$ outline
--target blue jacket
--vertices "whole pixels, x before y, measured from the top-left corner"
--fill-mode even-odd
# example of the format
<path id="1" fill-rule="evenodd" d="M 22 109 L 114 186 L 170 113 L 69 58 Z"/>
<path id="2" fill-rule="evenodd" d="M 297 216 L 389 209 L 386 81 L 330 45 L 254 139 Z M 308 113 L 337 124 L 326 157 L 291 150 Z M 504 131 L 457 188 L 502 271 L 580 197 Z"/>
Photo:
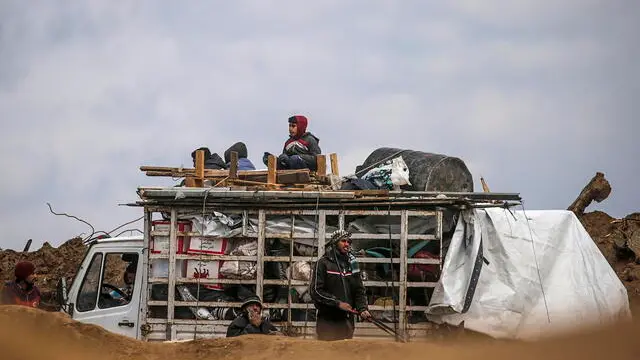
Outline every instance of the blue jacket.
<path id="1" fill-rule="evenodd" d="M 255 166 L 252 163 L 249 159 L 245 158 L 239 158 L 238 161 L 238 170 L 256 170 Z M 230 163 L 229 161 L 226 165 L 227 169 L 230 168 Z"/>

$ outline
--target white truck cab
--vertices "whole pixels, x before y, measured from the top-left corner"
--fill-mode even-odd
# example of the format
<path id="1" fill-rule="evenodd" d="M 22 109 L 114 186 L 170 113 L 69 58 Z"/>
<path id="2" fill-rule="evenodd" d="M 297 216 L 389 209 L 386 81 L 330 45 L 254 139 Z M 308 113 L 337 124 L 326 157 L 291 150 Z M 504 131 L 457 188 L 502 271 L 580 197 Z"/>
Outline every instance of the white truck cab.
<path id="1" fill-rule="evenodd" d="M 142 273 L 143 235 L 100 239 L 92 242 L 80 266 L 66 297 L 65 284 L 59 281 L 58 292 L 58 298 L 64 310 L 75 320 L 100 326 L 111 332 L 134 338 L 140 338 L 139 314 L 143 280 Z"/>

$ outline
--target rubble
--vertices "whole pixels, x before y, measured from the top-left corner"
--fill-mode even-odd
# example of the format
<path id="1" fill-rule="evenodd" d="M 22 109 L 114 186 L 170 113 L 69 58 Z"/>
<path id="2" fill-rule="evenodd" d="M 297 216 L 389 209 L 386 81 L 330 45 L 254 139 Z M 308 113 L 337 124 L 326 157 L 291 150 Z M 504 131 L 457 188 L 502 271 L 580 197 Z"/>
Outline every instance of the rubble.
<path id="1" fill-rule="evenodd" d="M 49 310 L 56 310 L 55 301 L 55 296 L 56 284 L 61 277 L 65 277 L 68 284 L 70 284 L 84 256 L 87 247 L 83 243 L 81 238 L 74 238 L 66 242 L 57 248 L 52 247 L 47 241 L 39 250 L 32 252 L 18 252 L 11 250 L 6 250 L 0 251 L 0 279 L 3 287 L 5 282 L 14 280 L 14 267 L 16 263 L 23 260 L 27 260 L 33 262 L 36 268 L 37 282 L 42 294 L 42 308 Z"/>

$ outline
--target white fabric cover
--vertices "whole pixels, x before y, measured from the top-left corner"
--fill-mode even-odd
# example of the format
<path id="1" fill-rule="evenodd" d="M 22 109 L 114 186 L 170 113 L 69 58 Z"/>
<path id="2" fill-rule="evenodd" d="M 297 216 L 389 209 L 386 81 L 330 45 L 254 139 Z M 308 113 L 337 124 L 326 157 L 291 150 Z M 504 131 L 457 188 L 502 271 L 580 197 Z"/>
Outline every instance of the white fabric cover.
<path id="1" fill-rule="evenodd" d="M 584 325 L 602 324 L 619 319 L 627 319 L 631 316 L 626 289 L 575 215 L 569 211 L 520 211 L 497 208 L 464 211 L 460 217 L 443 268 L 442 279 L 435 290 L 426 313 L 429 320 L 457 325 L 464 321 L 464 327 L 498 338 L 533 340 Z M 473 293 L 473 283 L 478 283 Z"/>

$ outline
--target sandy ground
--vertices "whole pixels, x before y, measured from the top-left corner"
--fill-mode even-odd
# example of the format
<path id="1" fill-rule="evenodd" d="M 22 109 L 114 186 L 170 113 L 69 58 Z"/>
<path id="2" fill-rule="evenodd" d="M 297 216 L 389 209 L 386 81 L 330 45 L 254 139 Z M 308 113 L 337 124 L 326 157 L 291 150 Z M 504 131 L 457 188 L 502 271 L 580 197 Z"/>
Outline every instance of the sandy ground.
<path id="1" fill-rule="evenodd" d="M 98 327 L 74 322 L 62 314 L 14 306 L 0 306 L 0 340 L 1 358 L 8 360 L 109 359 L 198 360 L 202 359 L 265 360 L 313 359 L 352 360 L 401 359 L 406 360 L 432 358 L 440 360 L 456 359 L 493 360 L 507 359 L 532 360 L 578 359 L 585 360 L 596 359 L 635 360 L 640 359 L 640 345 L 637 340 L 640 333 L 640 323 L 627 323 L 601 329 L 593 330 L 541 342 L 529 343 L 476 340 L 462 340 L 432 343 L 422 342 L 406 344 L 388 342 L 351 340 L 328 343 L 324 342 L 267 336 L 248 336 L 229 339 L 203 340 L 181 343 L 145 343 L 109 333 Z"/>

